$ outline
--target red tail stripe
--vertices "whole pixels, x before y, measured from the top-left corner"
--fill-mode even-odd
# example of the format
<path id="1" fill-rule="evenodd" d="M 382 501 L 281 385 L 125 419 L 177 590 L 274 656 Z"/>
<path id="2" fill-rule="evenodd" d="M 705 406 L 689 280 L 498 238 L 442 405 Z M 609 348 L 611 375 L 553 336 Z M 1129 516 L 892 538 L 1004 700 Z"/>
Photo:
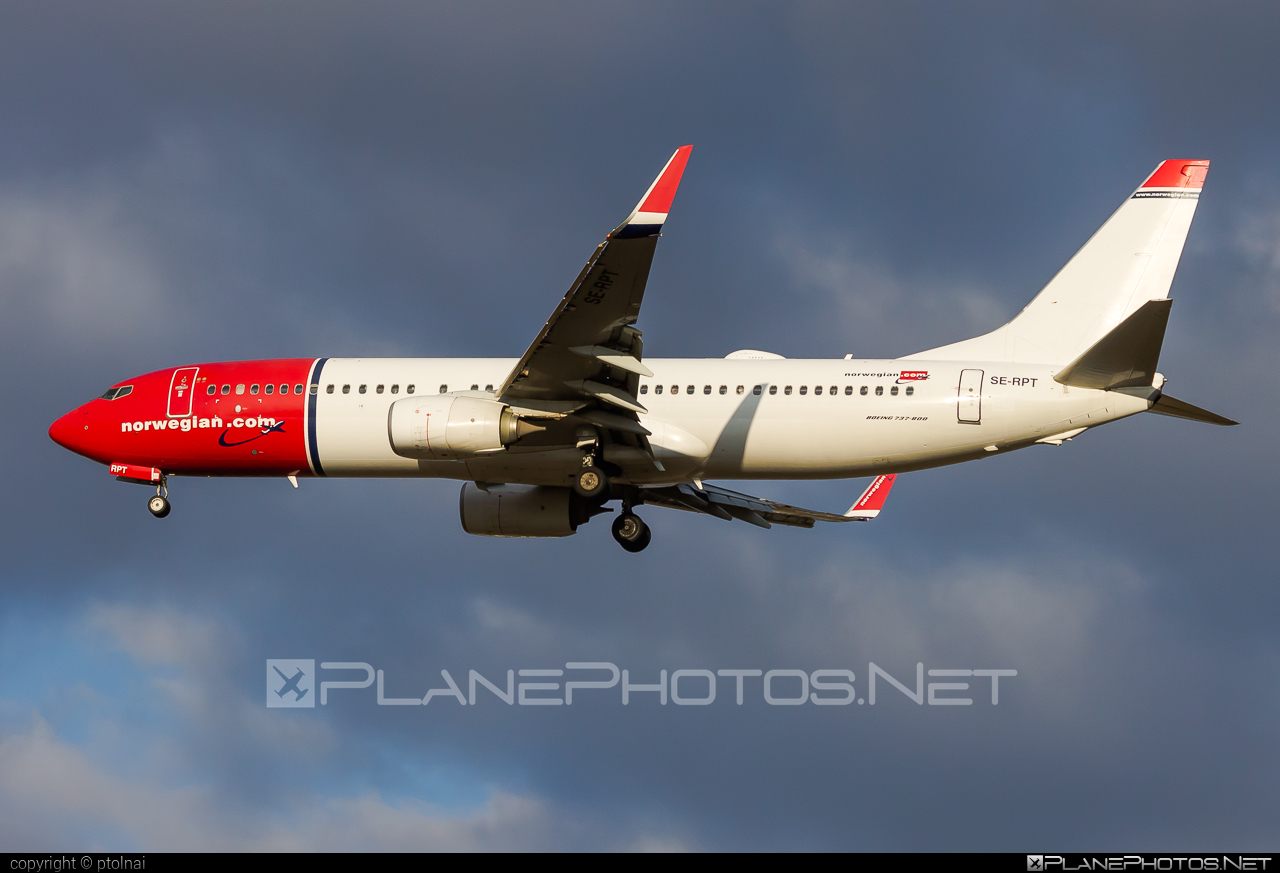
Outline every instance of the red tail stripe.
<path id="1" fill-rule="evenodd" d="M 1168 160 L 1163 162 L 1141 187 L 1145 188 L 1202 188 L 1210 162 L 1209 160 Z"/>

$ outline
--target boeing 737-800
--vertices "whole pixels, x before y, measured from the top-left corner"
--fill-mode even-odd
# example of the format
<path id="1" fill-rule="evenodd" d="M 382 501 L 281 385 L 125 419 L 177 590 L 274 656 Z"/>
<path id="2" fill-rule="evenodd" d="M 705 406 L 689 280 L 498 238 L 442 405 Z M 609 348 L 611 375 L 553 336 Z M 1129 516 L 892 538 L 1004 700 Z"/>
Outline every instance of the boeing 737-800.
<path id="1" fill-rule="evenodd" d="M 898 473 L 972 460 L 1039 444 L 1060 445 L 1097 426 L 1145 411 L 1218 424 L 1236 423 L 1166 395 L 1156 367 L 1170 310 L 1169 291 L 1207 172 L 1208 160 L 1165 160 L 1016 318 L 987 335 L 893 359 L 790 360 L 767 352 L 742 350 L 720 359 L 644 359 L 638 320 L 652 257 L 692 148 L 677 149 L 630 215 L 602 241 L 520 359 L 315 358 L 200 364 L 168 368 L 123 381 L 50 426 L 56 443 L 101 463 L 119 479 L 155 487 L 148 509 L 161 519 L 169 513 L 168 480 L 170 476 L 247 476 L 304 477 L 418 477 L 462 480 L 460 511 L 463 530 L 485 536 L 556 537 L 569 535 L 613 500 L 622 504 L 612 532 L 624 549 L 640 552 L 650 541 L 650 529 L 635 513 L 643 505 L 665 506 L 763 526 L 867 520 L 877 515 Z M 711 485 L 710 479 L 834 479 L 876 476 L 859 500 L 843 514 L 807 510 Z"/>

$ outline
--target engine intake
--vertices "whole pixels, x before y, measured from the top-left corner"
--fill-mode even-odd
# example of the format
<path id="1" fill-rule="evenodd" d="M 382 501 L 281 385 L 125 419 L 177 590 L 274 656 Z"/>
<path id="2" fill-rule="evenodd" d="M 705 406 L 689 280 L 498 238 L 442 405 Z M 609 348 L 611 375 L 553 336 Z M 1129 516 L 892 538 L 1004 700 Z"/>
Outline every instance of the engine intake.
<path id="1" fill-rule="evenodd" d="M 500 451 L 523 436 L 544 429 L 520 419 L 504 404 L 495 400 L 455 395 L 428 395 L 400 400 L 390 406 L 388 417 L 388 434 L 391 447 L 396 454 L 410 458 L 432 460 L 447 460 Z"/>
<path id="2" fill-rule="evenodd" d="M 485 491 L 471 483 L 465 483 L 461 489 L 459 507 L 462 526 L 465 532 L 473 535 L 503 537 L 562 537 L 574 534 L 578 526 L 601 510 L 591 508 L 569 488 L 519 485 L 489 485 Z"/>

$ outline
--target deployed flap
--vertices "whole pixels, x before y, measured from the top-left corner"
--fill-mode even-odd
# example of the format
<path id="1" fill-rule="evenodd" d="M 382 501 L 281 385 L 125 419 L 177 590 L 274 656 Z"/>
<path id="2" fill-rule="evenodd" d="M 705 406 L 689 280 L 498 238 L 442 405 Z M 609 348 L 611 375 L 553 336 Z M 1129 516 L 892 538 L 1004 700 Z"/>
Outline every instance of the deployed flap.
<path id="1" fill-rule="evenodd" d="M 1237 425 L 1240 423 L 1161 393 L 1148 411 L 1179 418 L 1225 426 Z"/>
<path id="2" fill-rule="evenodd" d="M 632 327 L 638 316 L 658 236 L 665 221 L 692 147 L 684 146 L 678 149 L 626 220 L 599 245 L 554 312 L 497 393 L 500 399 L 511 402 L 523 399 L 546 400 L 599 399 L 632 412 L 644 410 L 635 397 L 637 375 L 649 371 L 638 363 L 642 356 L 640 332 Z M 618 361 L 624 356 L 638 362 Z"/>
<path id="3" fill-rule="evenodd" d="M 856 519 L 837 514 L 805 509 L 743 494 L 705 483 L 699 488 L 687 483 L 672 486 L 642 487 L 643 503 L 713 515 L 724 520 L 738 519 L 767 529 L 773 523 L 812 529 L 817 521 L 846 522 Z"/>
<path id="4" fill-rule="evenodd" d="M 1168 298 L 1147 302 L 1065 368 L 1053 376 L 1058 383 L 1087 388 L 1109 390 L 1118 388 L 1151 386 L 1153 382 L 1172 303 Z"/>

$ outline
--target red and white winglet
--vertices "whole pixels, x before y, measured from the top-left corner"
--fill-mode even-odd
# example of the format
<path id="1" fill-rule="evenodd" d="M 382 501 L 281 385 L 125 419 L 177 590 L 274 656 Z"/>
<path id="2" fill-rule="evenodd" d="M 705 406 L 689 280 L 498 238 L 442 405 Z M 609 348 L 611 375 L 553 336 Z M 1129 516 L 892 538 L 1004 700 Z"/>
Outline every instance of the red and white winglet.
<path id="1" fill-rule="evenodd" d="M 611 234 L 611 238 L 620 239 L 654 236 L 659 234 L 665 222 L 693 146 L 686 145 L 677 149 L 625 222 Z"/>
<path id="2" fill-rule="evenodd" d="M 860 521 L 868 521 L 876 517 L 882 509 L 896 478 L 896 474 L 889 474 L 876 477 L 853 506 L 844 513 L 845 517 Z"/>

